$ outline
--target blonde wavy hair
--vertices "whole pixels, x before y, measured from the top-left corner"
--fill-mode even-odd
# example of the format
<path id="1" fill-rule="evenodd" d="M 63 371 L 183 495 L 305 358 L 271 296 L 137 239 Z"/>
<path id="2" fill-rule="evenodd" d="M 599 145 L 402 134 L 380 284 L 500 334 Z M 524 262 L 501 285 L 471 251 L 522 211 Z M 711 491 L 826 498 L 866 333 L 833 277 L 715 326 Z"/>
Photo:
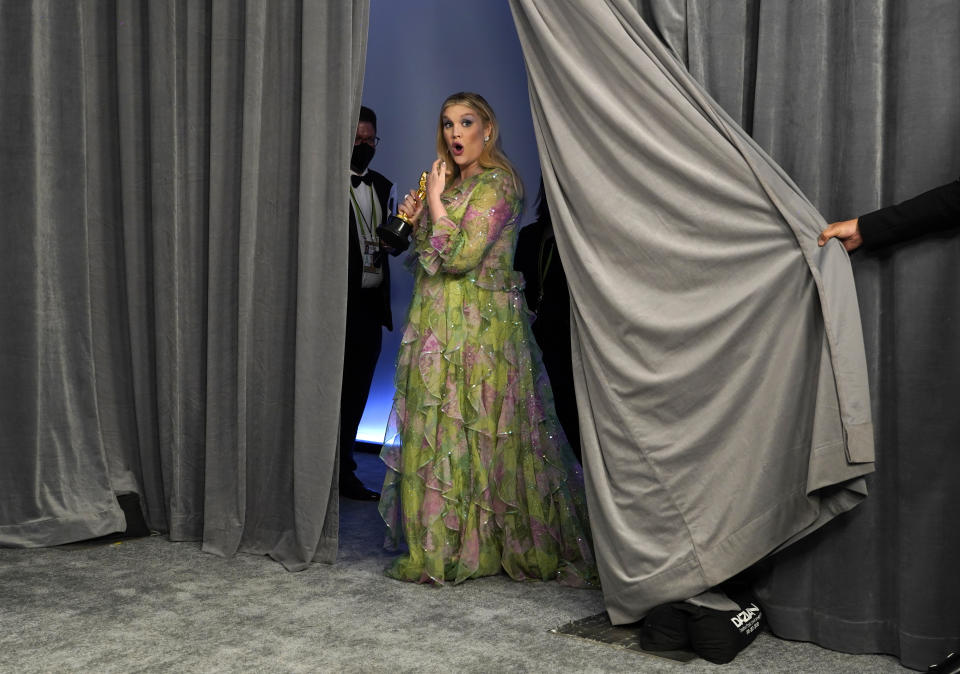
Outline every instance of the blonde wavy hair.
<path id="1" fill-rule="evenodd" d="M 499 124 L 491 107 L 481 95 L 470 92 L 458 92 L 447 97 L 441 107 L 437 130 L 437 152 L 439 157 L 446 162 L 448 168 L 451 172 L 447 174 L 446 187 L 460 177 L 460 170 L 448 148 L 443 133 L 443 112 L 452 105 L 463 105 L 470 108 L 479 116 L 484 127 L 490 127 L 489 140 L 485 143 L 477 163 L 484 168 L 501 168 L 511 175 L 518 198 L 523 198 L 523 188 L 520 176 L 503 151 L 500 140 Z"/>

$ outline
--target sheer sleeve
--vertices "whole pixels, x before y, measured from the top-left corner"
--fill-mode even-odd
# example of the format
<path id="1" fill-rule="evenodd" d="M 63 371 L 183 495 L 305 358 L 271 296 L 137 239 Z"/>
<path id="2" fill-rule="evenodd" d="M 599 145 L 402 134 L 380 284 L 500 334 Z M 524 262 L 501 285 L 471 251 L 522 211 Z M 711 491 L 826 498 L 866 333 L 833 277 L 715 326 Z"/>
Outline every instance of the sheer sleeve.
<path id="1" fill-rule="evenodd" d="M 428 274 L 433 275 L 440 271 L 455 274 L 462 274 L 478 266 L 499 236 L 502 229 L 515 215 L 514 199 L 510 198 L 514 192 L 512 177 L 500 170 L 481 177 L 470 195 L 462 216 L 458 222 L 452 217 L 443 217 L 433 224 L 425 236 L 419 257 L 421 265 Z"/>

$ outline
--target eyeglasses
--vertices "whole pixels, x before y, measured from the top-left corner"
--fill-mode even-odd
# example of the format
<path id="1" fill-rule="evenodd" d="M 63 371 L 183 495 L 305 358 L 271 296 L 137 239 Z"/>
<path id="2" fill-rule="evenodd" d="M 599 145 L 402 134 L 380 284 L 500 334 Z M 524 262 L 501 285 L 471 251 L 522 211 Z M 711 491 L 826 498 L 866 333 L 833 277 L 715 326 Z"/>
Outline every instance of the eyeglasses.
<path id="1" fill-rule="evenodd" d="M 377 136 L 372 137 L 368 138 L 362 138 L 358 135 L 355 139 L 355 146 L 360 144 L 365 143 L 375 148 L 379 143 L 381 139 Z"/>

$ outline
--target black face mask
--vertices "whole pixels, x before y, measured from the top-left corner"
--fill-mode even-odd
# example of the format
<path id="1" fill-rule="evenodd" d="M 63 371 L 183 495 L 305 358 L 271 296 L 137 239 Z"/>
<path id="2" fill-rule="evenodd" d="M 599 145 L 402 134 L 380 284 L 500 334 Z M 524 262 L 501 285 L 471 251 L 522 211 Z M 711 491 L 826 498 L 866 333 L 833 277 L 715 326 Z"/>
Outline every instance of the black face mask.
<path id="1" fill-rule="evenodd" d="M 357 173 L 363 173 L 366 169 L 375 154 L 375 148 L 366 143 L 359 143 L 354 146 L 351 159 L 351 169 Z"/>

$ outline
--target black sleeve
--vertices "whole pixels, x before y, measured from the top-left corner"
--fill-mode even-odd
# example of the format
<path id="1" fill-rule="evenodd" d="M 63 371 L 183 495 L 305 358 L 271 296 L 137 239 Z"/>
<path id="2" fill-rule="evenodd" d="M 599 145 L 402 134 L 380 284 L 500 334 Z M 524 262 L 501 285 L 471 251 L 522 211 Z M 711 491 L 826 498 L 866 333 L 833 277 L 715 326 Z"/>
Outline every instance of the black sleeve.
<path id="1" fill-rule="evenodd" d="M 528 307 L 535 310 L 540 290 L 539 286 L 538 265 L 538 255 L 543 228 L 541 223 L 533 222 L 522 228 L 519 232 L 514 261 L 514 270 L 522 273 L 525 279 L 525 285 L 524 292 Z"/>
<path id="2" fill-rule="evenodd" d="M 859 228 L 864 248 L 872 249 L 914 238 L 928 233 L 942 231 L 960 226 L 960 179 L 934 189 L 896 205 L 881 209 L 859 217 Z"/>

